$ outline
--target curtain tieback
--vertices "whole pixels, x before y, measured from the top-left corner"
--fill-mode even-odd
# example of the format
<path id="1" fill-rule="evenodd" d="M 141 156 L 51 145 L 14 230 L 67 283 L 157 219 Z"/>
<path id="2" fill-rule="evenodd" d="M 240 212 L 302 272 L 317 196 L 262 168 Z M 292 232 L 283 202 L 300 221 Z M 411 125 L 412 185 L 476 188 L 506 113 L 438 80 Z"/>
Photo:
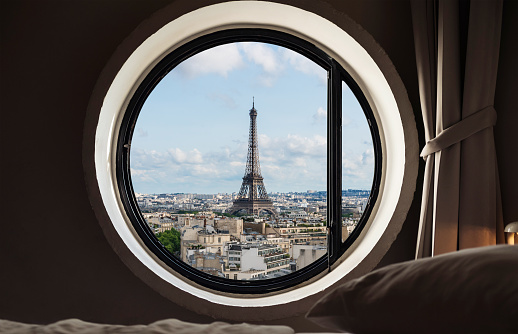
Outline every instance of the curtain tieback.
<path id="1" fill-rule="evenodd" d="M 496 111 L 493 106 L 488 106 L 465 118 L 444 130 L 433 139 L 427 142 L 420 155 L 422 157 L 426 160 L 427 156 L 434 153 L 442 150 L 454 144 L 458 143 L 476 133 L 484 129 L 495 125 L 497 117 Z"/>

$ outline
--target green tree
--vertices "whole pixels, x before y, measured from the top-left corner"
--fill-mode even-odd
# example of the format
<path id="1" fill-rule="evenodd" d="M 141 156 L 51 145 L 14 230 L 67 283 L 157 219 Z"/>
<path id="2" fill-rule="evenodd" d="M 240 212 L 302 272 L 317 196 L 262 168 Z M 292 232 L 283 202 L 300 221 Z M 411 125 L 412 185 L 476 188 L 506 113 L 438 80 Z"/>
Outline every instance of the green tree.
<path id="1" fill-rule="evenodd" d="M 200 212 L 196 211 L 190 211 L 184 210 L 180 210 L 176 213 L 181 214 L 192 214 L 196 215 Z"/>
<path id="2" fill-rule="evenodd" d="M 181 236 L 180 232 L 174 229 L 170 229 L 172 230 L 167 230 L 163 232 L 159 232 L 157 235 L 158 240 L 159 240 L 170 253 L 175 254 L 180 251 L 181 247 Z"/>

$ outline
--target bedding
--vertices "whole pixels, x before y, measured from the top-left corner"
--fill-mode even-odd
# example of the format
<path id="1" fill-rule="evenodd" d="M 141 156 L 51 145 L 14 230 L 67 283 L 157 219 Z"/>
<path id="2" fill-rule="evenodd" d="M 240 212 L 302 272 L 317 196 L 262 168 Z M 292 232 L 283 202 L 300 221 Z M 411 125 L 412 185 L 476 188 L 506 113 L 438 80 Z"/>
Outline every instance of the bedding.
<path id="1" fill-rule="evenodd" d="M 307 314 L 307 318 L 323 327 L 360 334 L 391 333 L 403 334 L 408 333 L 426 334 L 430 333 L 453 334 L 465 333 L 474 334 L 518 333 L 518 246 L 500 245 L 469 249 L 434 257 L 390 265 L 374 271 L 362 277 L 348 282 L 323 297 Z"/>
<path id="2" fill-rule="evenodd" d="M 262 334 L 266 333 L 271 334 L 294 334 L 294 330 L 287 326 L 253 325 L 244 323 L 240 324 L 230 324 L 222 322 L 215 322 L 211 324 L 197 324 L 185 322 L 175 319 L 170 319 L 158 321 L 148 325 L 135 325 L 129 326 L 117 325 L 99 324 L 87 322 L 76 319 L 68 319 L 47 325 L 39 325 L 27 324 L 4 320 L 0 320 L 0 333 L 11 334 L 59 334 L 63 333 L 86 334 L 137 334 L 227 334 Z"/>
<path id="3" fill-rule="evenodd" d="M 315 304 L 306 316 L 312 321 L 323 327 L 344 332 L 357 334 L 396 333 L 428 334 L 434 333 L 447 334 L 518 333 L 518 246 L 503 245 L 470 249 L 424 259 L 395 264 L 374 271 L 362 277 L 348 282 L 332 291 Z M 75 319 L 67 319 L 48 325 L 32 325 L 0 319 L 0 333 L 18 334 L 32 333 L 36 334 L 65 333 L 92 334 L 96 333 L 195 334 L 294 334 L 294 330 L 286 326 L 217 323 L 207 324 L 193 324 L 174 319 L 161 320 L 148 325 L 123 326 L 91 323 Z"/>

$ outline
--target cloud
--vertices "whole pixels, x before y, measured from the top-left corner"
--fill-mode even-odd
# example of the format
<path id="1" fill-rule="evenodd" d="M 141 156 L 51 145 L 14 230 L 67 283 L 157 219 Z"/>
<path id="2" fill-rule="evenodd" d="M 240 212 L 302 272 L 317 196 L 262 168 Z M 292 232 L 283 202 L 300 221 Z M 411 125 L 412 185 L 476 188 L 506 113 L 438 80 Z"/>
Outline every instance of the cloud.
<path id="1" fill-rule="evenodd" d="M 139 149 L 131 151 L 130 161 L 131 167 L 137 170 L 167 170 L 182 165 L 188 166 L 203 163 L 203 157 L 200 151 L 196 149 L 185 151 L 178 148 L 173 148 L 164 152 L 153 150 L 145 150 Z"/>
<path id="2" fill-rule="evenodd" d="M 287 139 L 288 143 L 288 147 L 291 154 L 294 154 L 312 157 L 325 157 L 327 150 L 327 141 L 325 137 L 317 135 L 315 135 L 312 137 L 304 137 L 297 135 L 288 135 Z"/>
<path id="3" fill-rule="evenodd" d="M 346 188 L 356 188 L 369 189 L 372 183 L 374 168 L 374 155 L 372 149 L 367 149 L 360 153 L 344 153 L 342 160 L 342 166 L 343 182 Z"/>
<path id="4" fill-rule="evenodd" d="M 319 107 L 315 114 L 313 116 L 313 122 L 314 124 L 318 123 L 323 120 L 326 120 L 327 118 L 327 110 L 321 107 Z"/>
<path id="5" fill-rule="evenodd" d="M 218 74 L 226 78 L 230 71 L 243 67 L 244 63 L 242 56 L 236 43 L 232 44 L 225 44 L 204 51 L 182 62 L 177 68 L 182 75 L 190 79 L 201 75 L 210 74 Z"/>
<path id="6" fill-rule="evenodd" d="M 266 162 L 270 165 L 283 167 L 296 166 L 305 166 L 309 164 L 321 163 L 323 161 L 325 164 L 327 149 L 326 138 L 316 135 L 312 137 L 304 137 L 297 135 L 289 135 L 285 137 L 279 137 L 271 138 L 263 134 L 259 135 L 260 161 Z"/>
<path id="7" fill-rule="evenodd" d="M 327 150 L 326 139 L 321 136 L 306 137 L 298 135 L 290 135 L 283 137 L 276 137 L 272 138 L 265 135 L 259 135 L 260 159 L 261 167 L 268 191 L 302 191 L 317 188 L 325 191 L 326 177 L 326 169 L 327 161 L 326 156 Z"/>
<path id="8" fill-rule="evenodd" d="M 306 74 L 316 76 L 321 84 L 326 84 L 327 80 L 327 71 L 326 71 L 314 62 L 303 56 L 298 53 L 288 49 L 283 49 L 283 58 L 296 70 Z"/>
<path id="9" fill-rule="evenodd" d="M 264 86 L 271 87 L 282 73 L 285 69 L 286 63 L 297 71 L 310 75 L 316 76 L 321 84 L 326 84 L 327 80 L 327 72 L 315 63 L 303 56 L 293 51 L 283 48 L 275 48 L 265 43 L 245 42 L 239 43 L 225 44 L 204 51 L 186 60 L 177 66 L 177 70 L 186 78 L 192 79 L 199 76 L 209 74 L 217 74 L 226 78 L 231 71 L 245 67 L 247 61 L 261 67 L 262 73 L 255 79 Z"/>
<path id="10" fill-rule="evenodd" d="M 130 157 L 130 164 L 132 169 L 139 170 L 150 170 L 161 169 L 169 163 L 167 156 L 167 154 L 153 150 L 136 150 L 132 149 Z"/>
<path id="11" fill-rule="evenodd" d="M 196 164 L 203 163 L 203 160 L 202 155 L 200 151 L 196 149 L 194 149 L 188 152 L 185 152 L 179 148 L 175 148 L 173 149 L 169 149 L 167 152 L 169 155 L 172 161 L 178 164 L 187 164 L 192 165 Z"/>
<path id="12" fill-rule="evenodd" d="M 281 63 L 278 55 L 275 50 L 265 44 L 259 43 L 254 43 L 246 42 L 240 44 L 241 49 L 249 60 L 261 66 L 264 71 L 271 74 L 275 74 L 282 70 L 283 67 Z"/>
<path id="13" fill-rule="evenodd" d="M 369 166 L 374 165 L 374 153 L 373 149 L 366 149 L 362 154 L 362 159 L 361 159 L 363 167 L 364 166 Z"/>
<path id="14" fill-rule="evenodd" d="M 202 152 L 198 149 L 187 150 L 178 148 L 172 148 L 165 151 L 145 150 L 132 150 L 131 155 L 132 178 L 134 182 L 134 189 L 138 192 L 145 192 L 156 184 L 170 192 L 187 192 L 210 193 L 239 191 L 246 163 L 247 143 L 243 142 L 233 148 L 225 147 L 209 152 Z M 260 135 L 260 162 L 267 190 L 272 191 L 284 191 L 305 190 L 317 187 L 325 190 L 326 168 L 326 138 L 319 136 L 306 137 L 298 135 L 292 135 L 272 138 L 265 135 Z"/>
<path id="15" fill-rule="evenodd" d="M 263 72 L 259 75 L 258 80 L 263 86 L 270 87 L 272 86 L 277 78 L 283 70 L 283 66 L 278 52 L 274 49 L 262 43 L 255 43 L 246 42 L 238 44 L 248 60 L 260 66 Z"/>
<path id="16" fill-rule="evenodd" d="M 131 176 L 133 180 L 137 180 L 141 182 L 154 183 L 158 183 L 156 179 L 154 179 L 151 175 L 155 171 L 151 170 L 143 170 L 132 168 L 130 168 Z"/>
<path id="17" fill-rule="evenodd" d="M 237 188 L 233 191 L 238 191 L 246 160 L 246 148 L 240 147 L 242 153 L 223 148 L 219 151 L 204 153 L 197 149 L 185 150 L 178 148 L 172 148 L 165 151 L 145 150 L 131 150 L 131 171 L 135 191 L 146 193 L 146 189 L 159 187 L 165 191 L 209 193 L 229 190 L 225 182 Z M 153 187 L 149 184 L 158 185 Z"/>
<path id="18" fill-rule="evenodd" d="M 191 150 L 171 149 L 163 152 L 139 150 L 131 153 L 131 171 L 134 188 L 137 192 L 161 192 L 145 190 L 162 188 L 162 192 L 190 192 L 204 193 L 237 192 L 241 184 L 246 162 L 246 146 L 241 146 L 233 150 L 226 148 L 215 151 L 203 153 L 196 149 Z M 285 137 L 271 138 L 261 134 L 260 139 L 260 163 L 265 185 L 268 191 L 303 191 L 309 189 L 325 190 L 327 173 L 326 144 L 325 138 L 317 136 L 307 137 L 292 135 Z M 342 162 L 343 176 L 343 183 L 345 188 L 354 188 L 369 189 L 372 182 L 374 156 L 371 148 L 359 153 L 344 154 Z"/>

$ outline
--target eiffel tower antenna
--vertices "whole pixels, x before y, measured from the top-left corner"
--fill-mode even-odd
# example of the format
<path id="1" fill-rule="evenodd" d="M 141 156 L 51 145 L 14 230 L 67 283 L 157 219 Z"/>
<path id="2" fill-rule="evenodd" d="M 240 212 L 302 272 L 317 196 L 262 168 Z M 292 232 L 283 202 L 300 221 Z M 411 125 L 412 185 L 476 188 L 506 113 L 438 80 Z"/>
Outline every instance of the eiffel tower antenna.
<path id="1" fill-rule="evenodd" d="M 253 96 L 253 105 L 251 110 L 250 108 L 250 125 L 247 161 L 242 184 L 237 198 L 234 202 L 230 212 L 232 214 L 242 210 L 245 210 L 248 214 L 257 215 L 263 210 L 268 212 L 275 216 L 276 214 L 272 202 L 269 198 L 266 191 L 260 169 L 257 132 L 257 111 L 255 108 L 255 99 Z"/>

